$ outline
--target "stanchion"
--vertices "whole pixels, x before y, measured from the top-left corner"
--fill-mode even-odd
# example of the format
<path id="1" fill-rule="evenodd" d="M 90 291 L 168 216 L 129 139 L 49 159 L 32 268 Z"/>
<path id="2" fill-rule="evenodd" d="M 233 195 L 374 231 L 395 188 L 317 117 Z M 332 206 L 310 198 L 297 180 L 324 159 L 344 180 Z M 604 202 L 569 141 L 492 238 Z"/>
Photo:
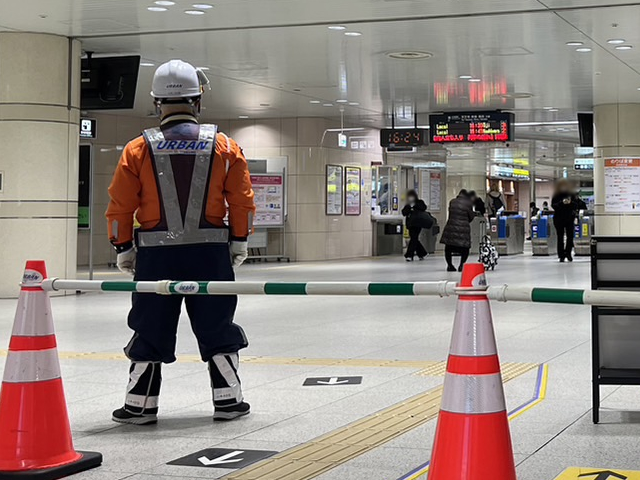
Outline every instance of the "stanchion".
<path id="1" fill-rule="evenodd" d="M 28 479 L 55 480 L 98 466 L 102 463 L 102 455 L 94 452 L 78 452 L 74 450 L 61 377 L 49 297 L 40 286 L 47 275 L 44 261 L 28 261 L 25 270 L 6 363 L 0 398 L 0 480 Z"/>
<path id="2" fill-rule="evenodd" d="M 483 264 L 466 264 L 463 270 L 459 291 L 460 295 L 455 316 L 451 345 L 444 384 L 442 401 L 435 438 L 428 480 L 516 480 L 515 467 L 501 375 L 489 303 L 487 298 L 485 273 Z"/>

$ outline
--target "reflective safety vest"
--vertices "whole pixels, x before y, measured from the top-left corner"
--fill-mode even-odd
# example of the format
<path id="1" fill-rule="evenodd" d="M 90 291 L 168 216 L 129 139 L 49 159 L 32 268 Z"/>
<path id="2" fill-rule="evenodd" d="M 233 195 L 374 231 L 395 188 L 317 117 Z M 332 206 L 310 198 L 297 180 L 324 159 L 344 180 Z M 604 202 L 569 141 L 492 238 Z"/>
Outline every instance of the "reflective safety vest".
<path id="1" fill-rule="evenodd" d="M 203 228 L 204 213 L 211 169 L 215 152 L 217 129 L 217 125 L 200 125 L 198 139 L 166 140 L 161 128 L 151 128 L 143 132 L 154 167 L 161 204 L 161 212 L 163 220 L 160 225 L 152 230 L 139 230 L 137 234 L 137 246 L 144 247 L 214 243 L 227 243 L 229 239 L 228 229 L 216 227 Z M 194 157 L 194 163 L 186 211 L 183 218 L 171 159 L 172 155 L 189 156 Z"/>

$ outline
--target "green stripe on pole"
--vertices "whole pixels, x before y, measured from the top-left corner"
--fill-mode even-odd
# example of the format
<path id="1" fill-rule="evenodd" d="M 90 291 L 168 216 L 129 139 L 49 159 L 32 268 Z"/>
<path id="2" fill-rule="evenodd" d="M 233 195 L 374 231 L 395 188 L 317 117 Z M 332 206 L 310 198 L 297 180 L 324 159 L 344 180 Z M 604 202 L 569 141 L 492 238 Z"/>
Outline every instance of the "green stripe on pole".
<path id="1" fill-rule="evenodd" d="M 270 295 L 306 295 L 306 283 L 266 283 L 264 287 L 265 294 Z"/>
<path id="2" fill-rule="evenodd" d="M 106 281 L 102 283 L 101 287 L 103 291 L 110 291 L 131 292 L 136 292 L 136 282 L 130 282 Z"/>
<path id="3" fill-rule="evenodd" d="M 584 304 L 584 290 L 572 290 L 568 289 L 564 290 L 545 288 L 533 288 L 531 297 L 533 302 L 546 303 L 583 304 Z"/>
<path id="4" fill-rule="evenodd" d="M 413 286 L 415 285 L 412 283 L 370 283 L 368 286 L 368 291 L 370 295 L 375 296 L 377 295 L 382 296 L 409 296 L 414 295 Z"/>

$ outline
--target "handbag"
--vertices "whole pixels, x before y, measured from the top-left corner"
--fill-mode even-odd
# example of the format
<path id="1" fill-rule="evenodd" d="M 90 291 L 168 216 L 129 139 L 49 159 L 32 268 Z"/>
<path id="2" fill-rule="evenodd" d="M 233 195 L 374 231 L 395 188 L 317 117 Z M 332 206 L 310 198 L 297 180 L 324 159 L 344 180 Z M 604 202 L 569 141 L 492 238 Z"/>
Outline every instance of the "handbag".
<path id="1" fill-rule="evenodd" d="M 414 228 L 431 229 L 435 223 L 433 216 L 428 212 L 424 211 L 414 211 L 408 216 L 406 224 L 408 228 Z"/>

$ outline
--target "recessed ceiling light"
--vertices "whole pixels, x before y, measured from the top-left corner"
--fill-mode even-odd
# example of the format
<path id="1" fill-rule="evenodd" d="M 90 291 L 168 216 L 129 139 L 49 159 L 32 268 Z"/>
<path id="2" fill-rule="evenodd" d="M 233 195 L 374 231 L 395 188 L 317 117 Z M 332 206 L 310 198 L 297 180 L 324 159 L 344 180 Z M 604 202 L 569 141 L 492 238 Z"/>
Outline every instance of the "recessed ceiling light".
<path id="1" fill-rule="evenodd" d="M 326 103 L 322 105 L 325 107 L 333 107 L 333 104 L 331 103 Z"/>
<path id="2" fill-rule="evenodd" d="M 310 103 L 313 104 L 320 104 L 321 102 L 317 100 L 310 100 Z"/>
<path id="3" fill-rule="evenodd" d="M 544 106 L 543 109 L 548 110 L 550 110 L 554 108 L 555 107 L 549 106 Z"/>
<path id="4" fill-rule="evenodd" d="M 140 63 L 140 66 L 145 67 L 154 67 L 155 65 L 154 63 L 150 62 L 144 62 L 144 61 Z"/>
<path id="5" fill-rule="evenodd" d="M 346 36 L 357 37 L 362 35 L 362 33 L 354 31 L 348 31 L 350 32 L 345 32 L 345 34 Z"/>
<path id="6" fill-rule="evenodd" d="M 579 46 L 583 45 L 583 42 L 577 41 L 570 41 L 565 43 L 567 44 L 565 45 L 572 46 Z"/>
<path id="7" fill-rule="evenodd" d="M 198 16 L 199 15 L 204 15 L 205 13 L 204 11 L 200 10 L 185 10 L 184 13 L 190 15 Z"/>
<path id="8" fill-rule="evenodd" d="M 201 9 L 204 10 L 213 8 L 214 6 L 210 4 L 198 3 L 197 4 L 193 4 L 192 6 L 197 9 Z"/>
<path id="9" fill-rule="evenodd" d="M 576 52 L 583 53 L 591 52 L 592 50 L 591 48 L 587 47 L 576 48 Z"/>
<path id="10" fill-rule="evenodd" d="M 358 106 L 360 105 L 359 102 L 349 102 L 349 105 L 352 106 Z"/>
<path id="11" fill-rule="evenodd" d="M 158 6 L 150 6 L 146 8 L 148 11 L 157 12 L 164 12 L 168 10 L 167 8 Z"/>
<path id="12" fill-rule="evenodd" d="M 340 99 L 335 101 L 337 102 L 335 103 L 340 103 L 345 104 L 343 103 L 348 103 L 348 100 L 344 99 Z"/>
<path id="13" fill-rule="evenodd" d="M 396 52 L 390 52 L 386 54 L 389 58 L 408 60 L 412 60 L 427 59 L 432 57 L 433 55 L 432 53 L 423 51 L 398 51 Z"/>
<path id="14" fill-rule="evenodd" d="M 175 5 L 175 2 L 170 0 L 156 0 L 154 3 L 157 5 L 166 6 L 170 6 Z"/>
<path id="15" fill-rule="evenodd" d="M 617 44 L 621 44 L 625 43 L 625 40 L 623 39 L 610 39 L 606 41 L 608 42 L 606 43 L 617 45 Z"/>
<path id="16" fill-rule="evenodd" d="M 482 80 L 478 78 L 472 78 L 468 80 L 470 81 L 468 82 L 477 83 L 482 81 Z"/>
<path id="17" fill-rule="evenodd" d="M 640 91 L 640 87 L 639 87 L 636 89 Z"/>
<path id="18" fill-rule="evenodd" d="M 247 119 L 250 117 L 246 115 L 239 115 L 239 117 L 237 118 L 242 119 Z"/>
<path id="19" fill-rule="evenodd" d="M 547 111 L 552 112 L 556 112 L 560 110 L 556 108 L 552 108 Z"/>
<path id="20" fill-rule="evenodd" d="M 341 31 L 346 30 L 346 27 L 341 25 L 330 25 L 332 26 L 328 26 L 328 29 L 336 31 Z"/>
<path id="21" fill-rule="evenodd" d="M 615 47 L 616 50 L 631 50 L 633 48 L 632 45 L 620 45 Z"/>
<path id="22" fill-rule="evenodd" d="M 468 80 L 474 78 L 470 75 L 460 75 L 459 77 L 460 79 L 464 79 Z"/>

